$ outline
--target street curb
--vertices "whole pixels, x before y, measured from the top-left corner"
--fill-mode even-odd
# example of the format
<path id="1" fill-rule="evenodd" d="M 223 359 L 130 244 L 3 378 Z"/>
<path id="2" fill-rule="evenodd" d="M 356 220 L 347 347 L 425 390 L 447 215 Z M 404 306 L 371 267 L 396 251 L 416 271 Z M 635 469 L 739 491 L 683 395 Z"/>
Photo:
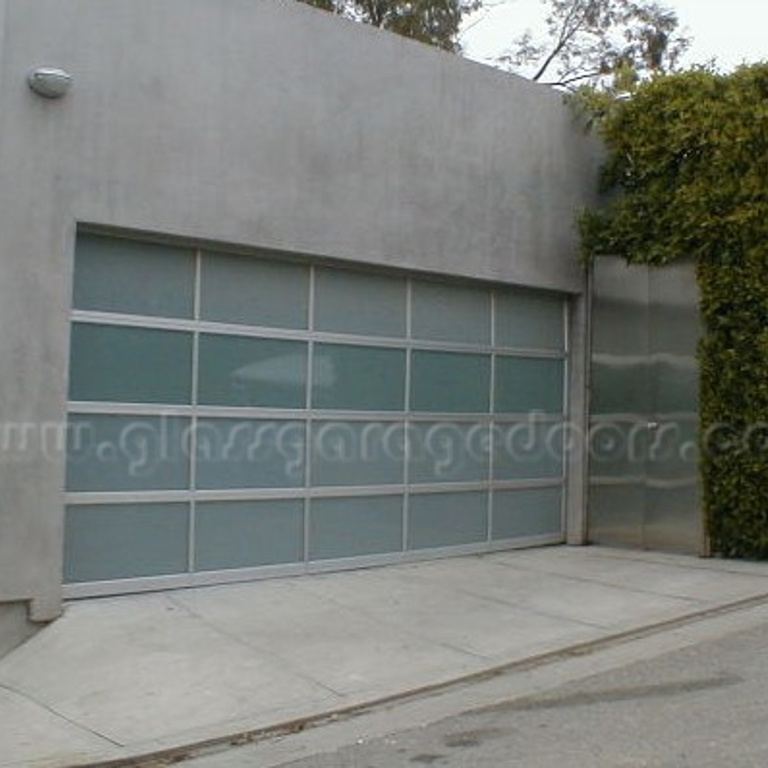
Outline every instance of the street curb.
<path id="1" fill-rule="evenodd" d="M 163 768 L 206 754 L 221 752 L 226 749 L 293 734 L 343 719 L 358 716 L 377 708 L 492 679 L 514 671 L 525 671 L 550 663 L 595 653 L 601 650 L 735 612 L 768 604 L 768 592 L 648 625 L 510 662 L 441 682 L 433 683 L 409 690 L 266 726 L 243 730 L 212 738 L 134 755 L 93 762 L 75 762 L 59 768 Z"/>

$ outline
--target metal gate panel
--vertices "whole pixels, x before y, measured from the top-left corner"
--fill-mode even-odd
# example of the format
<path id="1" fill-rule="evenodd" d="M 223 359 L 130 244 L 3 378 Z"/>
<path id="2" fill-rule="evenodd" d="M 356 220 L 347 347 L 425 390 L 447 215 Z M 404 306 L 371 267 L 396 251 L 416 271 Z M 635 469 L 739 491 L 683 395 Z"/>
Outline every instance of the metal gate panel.
<path id="1" fill-rule="evenodd" d="M 695 354 L 699 335 L 698 296 L 693 265 L 685 263 L 659 268 L 628 266 L 621 259 L 601 258 L 595 264 L 592 279 L 592 354 L 590 412 L 590 476 L 588 522 L 589 540 L 605 544 L 699 554 L 703 548 L 703 527 L 698 474 L 698 376 Z"/>

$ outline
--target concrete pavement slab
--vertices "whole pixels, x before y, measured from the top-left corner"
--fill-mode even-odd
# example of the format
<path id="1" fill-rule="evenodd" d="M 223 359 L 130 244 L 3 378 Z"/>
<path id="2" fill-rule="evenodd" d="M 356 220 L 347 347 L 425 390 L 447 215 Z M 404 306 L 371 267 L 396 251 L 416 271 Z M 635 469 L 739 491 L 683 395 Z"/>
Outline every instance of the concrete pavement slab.
<path id="1" fill-rule="evenodd" d="M 72 604 L 63 618 L 0 662 L 0 684 L 11 686 L 69 720 L 121 746 L 213 723 L 224 723 L 232 719 L 312 699 L 318 707 L 328 706 L 335 699 L 329 691 L 294 674 L 291 670 L 230 639 L 215 628 L 173 604 L 165 595 L 144 595 L 130 598 L 108 599 Z"/>
<path id="2" fill-rule="evenodd" d="M 417 686 L 429 684 L 438 676 L 471 673 L 484 667 L 487 661 L 468 651 L 432 640 L 426 640 L 410 627 L 381 621 L 342 599 L 348 582 L 355 593 L 371 596 L 371 572 L 359 572 L 339 581 L 337 574 L 287 582 L 252 584 L 179 592 L 172 597 L 174 601 L 187 607 L 213 626 L 226 627 L 227 633 L 273 659 L 280 667 L 291 670 L 326 687 L 341 696 L 363 691 L 375 697 L 387 695 L 405 685 Z M 326 579 L 328 594 L 309 588 L 312 582 Z"/>
<path id="3" fill-rule="evenodd" d="M 519 552 L 520 556 L 512 560 L 502 554 L 488 556 L 492 561 L 515 571 L 526 570 L 537 574 L 560 575 L 576 582 L 585 580 L 635 591 L 689 599 L 708 604 L 760 594 L 768 591 L 768 570 L 763 563 L 757 563 L 688 557 L 667 554 L 592 547 L 565 550 L 559 547 L 536 551 L 542 557 L 531 557 L 531 551 Z"/>
<path id="4" fill-rule="evenodd" d="M 109 753 L 114 746 L 105 738 L 92 733 L 80 726 L 66 720 L 23 695 L 0 686 L 0 763 L 4 766 L 27 768 L 43 757 L 50 759 L 55 755 L 62 765 L 74 764 L 95 753 Z"/>
<path id="5" fill-rule="evenodd" d="M 568 620 L 524 610 L 479 596 L 460 592 L 433 579 L 421 579 L 414 575 L 421 570 L 401 572 L 397 569 L 381 569 L 365 574 L 365 586 L 360 590 L 350 583 L 340 585 L 333 579 L 314 579 L 306 584 L 308 590 L 336 599 L 375 620 L 382 626 L 415 634 L 424 639 L 490 660 L 506 654 L 514 659 L 546 640 L 557 641 L 567 637 L 580 641 L 598 636 L 598 629 L 576 619 Z"/>
<path id="6" fill-rule="evenodd" d="M 504 562 L 484 562 L 479 566 L 468 561 L 468 567 L 453 570 L 446 562 L 430 569 L 429 581 L 442 583 L 456 593 L 482 594 L 514 607 L 528 611 L 535 615 L 576 622 L 614 631 L 626 630 L 646 621 L 649 616 L 658 619 L 700 609 L 701 603 L 693 599 L 676 597 L 644 591 L 630 586 L 613 586 L 600 581 L 574 578 L 542 571 L 534 571 L 505 566 Z"/>

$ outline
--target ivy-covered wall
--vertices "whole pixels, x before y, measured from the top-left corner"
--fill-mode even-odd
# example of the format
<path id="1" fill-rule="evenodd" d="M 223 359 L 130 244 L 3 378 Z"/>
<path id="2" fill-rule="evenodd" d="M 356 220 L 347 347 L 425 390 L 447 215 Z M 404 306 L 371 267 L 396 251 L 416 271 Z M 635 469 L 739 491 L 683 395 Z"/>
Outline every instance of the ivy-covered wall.
<path id="1" fill-rule="evenodd" d="M 768 63 L 742 68 L 726 76 L 702 70 L 659 77 L 640 87 L 631 99 L 614 103 L 599 123 L 609 153 L 602 178 L 604 192 L 614 193 L 604 210 L 586 213 L 580 222 L 584 255 L 621 254 L 630 262 L 662 266 L 684 256 L 696 258 L 704 334 L 699 348 L 701 416 L 701 465 L 707 524 L 713 551 L 728 557 L 768 558 Z"/>

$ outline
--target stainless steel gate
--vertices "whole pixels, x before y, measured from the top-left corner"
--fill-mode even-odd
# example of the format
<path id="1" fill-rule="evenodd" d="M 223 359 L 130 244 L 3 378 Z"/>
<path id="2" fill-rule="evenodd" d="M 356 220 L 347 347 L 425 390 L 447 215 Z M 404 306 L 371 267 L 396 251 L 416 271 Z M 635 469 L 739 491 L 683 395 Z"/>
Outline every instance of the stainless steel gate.
<path id="1" fill-rule="evenodd" d="M 698 476 L 698 373 L 695 354 L 699 333 L 698 296 L 693 265 L 686 263 L 663 268 L 629 267 L 621 259 L 601 258 L 595 265 L 593 276 L 592 351 L 590 429 L 590 481 L 588 515 L 588 537 L 595 543 L 700 554 L 704 549 L 702 516 Z"/>

